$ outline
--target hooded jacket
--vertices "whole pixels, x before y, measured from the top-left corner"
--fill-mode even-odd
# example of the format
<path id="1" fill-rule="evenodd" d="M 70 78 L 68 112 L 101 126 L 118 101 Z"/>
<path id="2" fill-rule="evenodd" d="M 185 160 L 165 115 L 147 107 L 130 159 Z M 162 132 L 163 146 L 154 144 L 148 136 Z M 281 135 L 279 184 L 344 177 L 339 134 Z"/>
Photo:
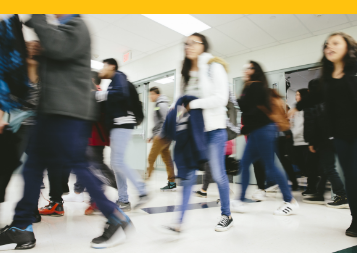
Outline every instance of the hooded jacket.
<path id="1" fill-rule="evenodd" d="M 221 129 L 226 129 L 227 125 L 226 118 L 227 120 L 226 107 L 228 102 L 229 94 L 228 75 L 227 77 L 228 66 L 225 61 L 208 53 L 202 53 L 198 59 L 198 72 L 199 86 L 201 94 L 201 98 L 195 100 L 190 103 L 190 109 L 202 109 L 203 113 L 204 123 L 206 132 Z M 182 81 L 180 95 L 181 97 L 184 93 L 184 84 Z"/>
<path id="2" fill-rule="evenodd" d="M 168 104 L 169 100 L 168 99 L 164 94 L 160 95 L 155 103 L 154 120 L 154 126 L 152 130 L 153 135 L 152 138 L 159 134 L 160 132 L 168 112 L 169 107 Z"/>
<path id="3" fill-rule="evenodd" d="M 93 87 L 91 80 L 91 41 L 88 28 L 80 16 L 73 17 L 65 23 L 58 26 L 48 24 L 44 14 L 36 14 L 25 24 L 34 29 L 40 40 L 41 45 L 44 49 L 40 58 L 40 69 L 41 91 L 38 112 L 45 114 L 53 114 L 67 116 L 85 120 L 96 120 L 98 113 L 98 109 L 94 98 L 91 92 Z"/>

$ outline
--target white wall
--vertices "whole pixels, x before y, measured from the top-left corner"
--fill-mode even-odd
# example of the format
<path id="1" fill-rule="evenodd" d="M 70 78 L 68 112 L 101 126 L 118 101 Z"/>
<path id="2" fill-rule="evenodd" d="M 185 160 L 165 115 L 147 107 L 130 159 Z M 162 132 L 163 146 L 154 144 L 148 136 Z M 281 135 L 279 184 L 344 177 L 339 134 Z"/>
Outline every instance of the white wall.
<path id="1" fill-rule="evenodd" d="M 242 76 L 242 66 L 250 60 L 254 60 L 262 64 L 266 72 L 271 71 L 308 64 L 319 62 L 322 56 L 322 46 L 329 33 L 323 35 L 315 36 L 310 38 L 284 44 L 255 51 L 231 57 L 224 59 L 230 64 L 230 70 L 229 77 L 231 82 L 234 77 Z M 175 69 L 178 77 L 180 76 L 179 71 L 180 73 L 183 56 L 183 49 L 182 45 L 176 45 L 123 66 L 121 70 L 127 74 L 132 81 L 134 81 Z M 357 27 L 340 30 L 345 32 L 357 39 Z M 180 78 L 177 79 L 176 83 L 178 83 Z"/>

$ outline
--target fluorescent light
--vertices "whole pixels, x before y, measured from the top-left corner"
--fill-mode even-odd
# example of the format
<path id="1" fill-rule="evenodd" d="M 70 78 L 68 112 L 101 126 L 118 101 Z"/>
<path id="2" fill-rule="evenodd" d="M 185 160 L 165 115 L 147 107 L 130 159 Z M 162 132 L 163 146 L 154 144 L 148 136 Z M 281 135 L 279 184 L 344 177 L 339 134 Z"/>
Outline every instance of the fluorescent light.
<path id="1" fill-rule="evenodd" d="M 91 68 L 94 69 L 99 70 L 103 68 L 104 64 L 101 62 L 93 60 L 91 60 Z"/>
<path id="2" fill-rule="evenodd" d="M 157 80 L 158 81 L 154 81 L 157 83 L 164 84 L 172 83 L 174 80 L 174 76 L 170 76 L 170 77 L 165 78 Z"/>
<path id="3" fill-rule="evenodd" d="M 186 36 L 188 36 L 196 32 L 201 32 L 205 30 L 210 29 L 211 27 L 199 20 L 192 16 L 188 14 L 142 14 L 142 15 L 171 29 L 177 32 Z"/>

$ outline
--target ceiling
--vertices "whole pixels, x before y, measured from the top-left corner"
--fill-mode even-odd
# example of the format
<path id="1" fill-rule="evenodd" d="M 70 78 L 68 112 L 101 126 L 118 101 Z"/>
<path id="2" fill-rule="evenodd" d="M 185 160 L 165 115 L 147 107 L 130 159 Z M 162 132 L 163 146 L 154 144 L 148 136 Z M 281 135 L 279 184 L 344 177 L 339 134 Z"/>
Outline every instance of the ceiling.
<path id="1" fill-rule="evenodd" d="M 325 14 L 321 15 L 307 14 L 300 14 L 298 15 L 288 14 L 191 14 L 195 17 L 212 27 L 202 33 L 208 37 L 212 46 L 212 53 L 221 57 L 227 57 L 281 44 L 343 29 L 357 25 L 357 14 L 343 15 L 345 14 Z M 93 45 L 93 59 L 100 60 L 111 57 L 121 60 L 124 52 L 132 51 L 132 61 L 136 60 L 164 49 L 183 42 L 184 36 L 139 14 L 86 14 L 84 16 L 89 26 L 92 35 Z"/>

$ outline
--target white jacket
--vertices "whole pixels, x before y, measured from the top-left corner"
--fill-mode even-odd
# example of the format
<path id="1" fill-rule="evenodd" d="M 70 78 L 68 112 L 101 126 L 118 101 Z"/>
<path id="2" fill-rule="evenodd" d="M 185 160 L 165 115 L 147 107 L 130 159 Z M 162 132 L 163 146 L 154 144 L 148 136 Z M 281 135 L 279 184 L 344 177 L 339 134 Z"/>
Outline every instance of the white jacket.
<path id="1" fill-rule="evenodd" d="M 298 111 L 300 112 L 296 112 L 292 120 L 291 121 L 291 129 L 293 136 L 294 146 L 298 146 L 307 145 L 309 144 L 305 142 L 304 137 L 304 112 L 302 111 Z"/>
<path id="2" fill-rule="evenodd" d="M 203 115 L 205 127 L 205 131 L 211 131 L 219 129 L 226 129 L 226 118 L 227 120 L 226 108 L 229 96 L 229 86 L 227 73 L 223 64 L 226 64 L 221 60 L 222 64 L 218 63 L 214 61 L 210 64 L 208 64 L 209 61 L 216 58 L 209 53 L 202 53 L 198 59 L 198 69 L 199 86 L 202 94 L 201 98 L 190 102 L 190 109 L 203 109 Z M 182 87 L 181 89 L 181 95 L 183 94 Z"/>

